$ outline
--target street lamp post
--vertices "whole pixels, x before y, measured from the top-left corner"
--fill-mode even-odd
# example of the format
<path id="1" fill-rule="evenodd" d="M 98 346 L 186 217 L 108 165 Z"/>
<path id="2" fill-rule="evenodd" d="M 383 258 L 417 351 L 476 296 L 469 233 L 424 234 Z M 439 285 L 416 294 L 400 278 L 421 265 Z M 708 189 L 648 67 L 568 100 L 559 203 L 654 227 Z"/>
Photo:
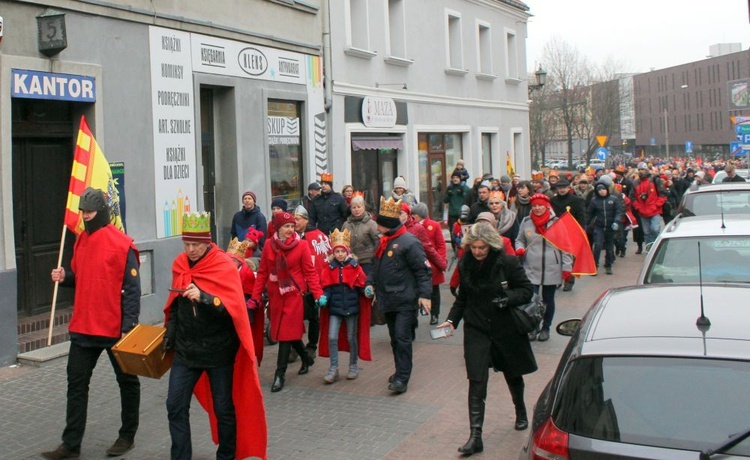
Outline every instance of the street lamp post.
<path id="1" fill-rule="evenodd" d="M 535 73 L 535 84 L 528 84 L 528 92 L 529 98 L 534 90 L 543 88 L 546 83 L 546 77 L 547 73 L 542 69 L 541 65 Z"/>

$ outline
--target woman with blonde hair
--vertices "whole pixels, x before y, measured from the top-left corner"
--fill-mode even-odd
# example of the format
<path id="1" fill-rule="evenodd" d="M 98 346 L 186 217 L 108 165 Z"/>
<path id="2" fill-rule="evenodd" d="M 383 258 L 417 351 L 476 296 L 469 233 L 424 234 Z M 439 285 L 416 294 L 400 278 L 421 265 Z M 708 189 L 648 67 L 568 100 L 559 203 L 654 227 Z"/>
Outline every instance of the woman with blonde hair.
<path id="1" fill-rule="evenodd" d="M 471 435 L 467 443 L 458 449 L 461 454 L 469 455 L 483 451 L 482 434 L 489 369 L 503 373 L 515 407 L 515 430 L 524 430 L 529 426 L 524 399 L 524 386 L 523 375 L 537 371 L 537 365 L 527 335 L 518 331 L 512 317 L 511 309 L 529 302 L 532 297 L 532 286 L 516 257 L 505 255 L 503 239 L 491 225 L 474 224 L 465 234 L 462 242 L 467 250 L 459 262 L 460 282 L 455 302 L 446 321 L 437 327 L 450 327 L 452 332 L 464 319 L 464 360 L 469 381 L 468 404 Z"/>

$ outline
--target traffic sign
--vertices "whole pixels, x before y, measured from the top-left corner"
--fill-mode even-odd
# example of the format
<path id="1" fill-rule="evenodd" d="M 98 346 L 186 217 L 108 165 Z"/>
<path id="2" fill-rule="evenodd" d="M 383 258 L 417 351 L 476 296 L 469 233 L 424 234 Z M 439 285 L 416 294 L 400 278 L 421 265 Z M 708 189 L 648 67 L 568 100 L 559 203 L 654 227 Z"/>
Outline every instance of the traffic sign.
<path id="1" fill-rule="evenodd" d="M 596 136 L 596 138 L 600 146 L 600 147 L 604 147 L 607 142 L 608 138 L 608 136 L 604 135 L 606 136 Z"/>
<path id="2" fill-rule="evenodd" d="M 693 153 L 693 145 L 692 141 L 686 141 L 685 144 L 685 152 L 688 153 Z"/>
<path id="3" fill-rule="evenodd" d="M 604 147 L 599 147 L 596 152 L 597 158 L 599 158 L 601 160 L 606 160 L 608 153 L 608 149 Z"/>
<path id="4" fill-rule="evenodd" d="M 650 144 L 651 146 L 655 146 L 656 145 L 656 141 L 655 138 L 650 138 Z"/>

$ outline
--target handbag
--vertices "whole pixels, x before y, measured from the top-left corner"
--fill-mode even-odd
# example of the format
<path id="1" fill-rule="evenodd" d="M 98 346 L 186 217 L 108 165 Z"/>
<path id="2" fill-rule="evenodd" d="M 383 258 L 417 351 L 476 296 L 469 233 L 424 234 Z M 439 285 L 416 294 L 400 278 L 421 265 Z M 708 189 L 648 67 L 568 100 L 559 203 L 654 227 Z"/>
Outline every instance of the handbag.
<path id="1" fill-rule="evenodd" d="M 534 293 L 530 302 L 511 309 L 511 314 L 516 328 L 520 334 L 527 334 L 537 330 L 543 319 L 546 308 L 542 301 L 542 297 L 538 294 Z"/>
<path id="2" fill-rule="evenodd" d="M 385 325 L 387 322 L 384 314 L 377 302 L 375 298 L 374 300 L 373 298 L 371 308 L 371 325 Z"/>
<path id="3" fill-rule="evenodd" d="M 318 317 L 317 305 L 313 293 L 308 290 L 301 293 L 302 297 L 303 304 L 304 320 L 309 321 Z M 291 279 L 298 291 L 302 292 L 300 288 L 292 276 Z"/>

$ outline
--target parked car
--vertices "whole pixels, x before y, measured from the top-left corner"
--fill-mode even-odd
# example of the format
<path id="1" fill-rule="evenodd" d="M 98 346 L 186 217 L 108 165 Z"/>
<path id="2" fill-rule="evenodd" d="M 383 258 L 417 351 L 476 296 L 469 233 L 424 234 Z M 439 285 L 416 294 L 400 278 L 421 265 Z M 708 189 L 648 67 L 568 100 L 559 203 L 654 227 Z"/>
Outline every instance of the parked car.
<path id="1" fill-rule="evenodd" d="M 549 167 L 553 169 L 562 169 L 567 170 L 568 168 L 568 164 L 567 160 L 555 160 L 551 162 L 550 162 L 548 166 Z"/>
<path id="2" fill-rule="evenodd" d="M 744 439 L 748 434 L 747 409 L 750 405 L 750 328 L 749 287 L 693 284 L 625 287 L 605 291 L 581 320 L 569 320 L 558 324 L 557 333 L 571 337 L 553 377 L 541 394 L 534 408 L 530 436 L 518 459 L 688 459 L 709 458 L 709 450 L 720 452 L 716 459 L 730 459 L 750 456 L 750 440 Z M 711 326 L 698 326 L 696 319 L 701 317 L 701 306 Z M 738 440 L 737 446 L 726 448 L 729 440 Z"/>
<path id="3" fill-rule="evenodd" d="M 598 167 L 605 168 L 605 160 L 595 159 L 589 159 L 588 165 L 585 161 L 578 162 L 576 165 L 576 169 L 580 172 L 584 172 L 589 166 L 596 169 Z"/>
<path id="4" fill-rule="evenodd" d="M 718 171 L 715 175 L 711 183 L 715 184 L 722 183 L 723 180 L 727 175 L 725 171 Z M 746 169 L 735 169 L 737 175 L 743 178 L 747 181 L 750 181 L 750 170 Z"/>
<path id="5" fill-rule="evenodd" d="M 697 282 L 702 278 L 703 282 L 730 283 L 750 283 L 750 220 L 749 216 L 730 215 L 720 216 L 713 215 L 685 218 L 679 216 L 667 225 L 649 248 L 636 284 L 669 283 L 688 283 Z"/>
<path id="6" fill-rule="evenodd" d="M 750 182 L 733 182 L 731 183 L 717 183 L 698 186 L 694 182 L 685 192 L 677 209 L 677 213 L 687 217 L 698 215 L 720 215 L 723 210 L 723 214 L 738 214 L 750 217 Z"/>

